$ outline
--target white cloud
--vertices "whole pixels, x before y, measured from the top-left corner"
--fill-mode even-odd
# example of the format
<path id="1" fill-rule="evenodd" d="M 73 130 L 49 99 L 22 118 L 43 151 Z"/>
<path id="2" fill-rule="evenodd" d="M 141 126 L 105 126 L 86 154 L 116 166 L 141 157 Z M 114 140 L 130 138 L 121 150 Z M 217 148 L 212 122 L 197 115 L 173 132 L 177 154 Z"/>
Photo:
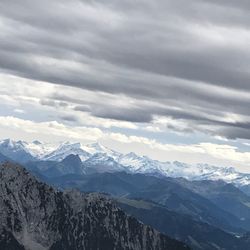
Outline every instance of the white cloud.
<path id="1" fill-rule="evenodd" d="M 77 140 L 86 141 L 94 141 L 99 139 L 104 136 L 103 132 L 98 128 L 80 127 L 70 127 L 56 121 L 40 122 L 36 122 L 28 120 L 25 120 L 14 117 L 9 116 L 5 117 L 1 116 L 0 119 L 0 127 L 5 128 L 16 130 L 20 131 L 20 136 L 23 133 L 28 133 L 32 134 L 34 138 L 43 136 L 45 135 L 49 141 L 49 139 L 53 140 L 53 136 L 54 137 L 65 139 Z"/>

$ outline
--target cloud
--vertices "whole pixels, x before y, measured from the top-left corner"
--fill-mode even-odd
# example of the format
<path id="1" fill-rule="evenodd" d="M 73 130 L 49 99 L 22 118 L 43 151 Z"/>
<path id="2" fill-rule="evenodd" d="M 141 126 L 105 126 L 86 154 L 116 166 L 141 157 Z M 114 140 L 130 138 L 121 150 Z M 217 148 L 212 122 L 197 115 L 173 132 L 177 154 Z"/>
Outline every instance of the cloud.
<path id="1" fill-rule="evenodd" d="M 44 100 L 40 100 L 40 104 L 46 106 L 54 106 L 55 107 L 56 106 L 56 102 L 54 100 L 48 99 L 42 99 Z"/>
<path id="2" fill-rule="evenodd" d="M 57 101 L 50 99 L 40 99 L 40 104 L 45 106 L 54 107 L 61 107 L 65 108 L 68 107 L 68 103 L 63 101 Z"/>
<path id="3" fill-rule="evenodd" d="M 77 112 L 89 113 L 92 117 L 131 123 L 146 123 L 150 130 L 156 130 L 154 123 L 159 117 L 168 119 L 161 128 L 187 133 L 201 132 L 206 134 L 234 139 L 240 138 L 250 139 L 249 127 L 250 121 L 249 71 L 250 55 L 249 51 L 250 33 L 249 29 L 250 19 L 248 14 L 249 4 L 245 1 L 207 1 L 193 0 L 187 5 L 185 0 L 172 1 L 168 0 L 159 0 L 155 1 L 143 0 L 139 2 L 126 0 L 122 1 L 108 0 L 104 2 L 96 1 L 72 1 L 46 0 L 41 2 L 29 0 L 19 1 L 0 1 L 0 72 L 25 79 L 31 85 L 39 82 L 39 90 L 44 91 L 39 99 L 40 93 L 35 93 L 41 104 L 57 108 L 61 106 Z M 27 88 L 27 93 L 33 92 Z"/>
<path id="4" fill-rule="evenodd" d="M 63 120 L 63 121 L 72 122 L 77 122 L 78 120 L 78 118 L 76 116 L 72 115 L 64 115 L 59 118 Z"/>
<path id="5" fill-rule="evenodd" d="M 14 117 L 8 116 L 6 117 L 0 116 L 0 126 L 10 128 L 14 130 L 21 131 L 24 133 L 32 134 L 38 137 L 42 135 L 50 136 L 50 138 L 54 137 L 59 138 L 70 138 L 74 140 L 95 141 L 103 137 L 104 135 L 100 129 L 81 126 L 82 127 L 70 127 L 56 121 L 42 122 L 35 122 L 30 120 L 26 120 Z"/>
<path id="6" fill-rule="evenodd" d="M 142 109 L 138 109 L 134 108 L 135 109 L 118 108 L 114 106 L 104 106 L 96 109 L 91 112 L 94 116 L 102 118 L 114 119 L 115 120 L 125 121 L 141 123 L 148 123 L 152 121 L 152 115 L 148 112 L 143 112 L 146 110 Z"/>

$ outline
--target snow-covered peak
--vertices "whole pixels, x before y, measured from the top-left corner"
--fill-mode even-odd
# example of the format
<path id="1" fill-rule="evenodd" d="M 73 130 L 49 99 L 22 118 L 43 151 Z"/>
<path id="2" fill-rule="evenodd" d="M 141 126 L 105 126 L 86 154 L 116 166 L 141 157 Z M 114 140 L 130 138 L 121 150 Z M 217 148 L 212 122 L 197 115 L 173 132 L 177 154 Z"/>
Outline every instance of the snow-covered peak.
<path id="1" fill-rule="evenodd" d="M 115 160 L 110 156 L 105 153 L 99 152 L 100 153 L 96 153 L 91 156 L 87 161 L 90 162 L 98 162 L 100 163 L 109 161 L 111 162 L 115 162 Z"/>
<path id="2" fill-rule="evenodd" d="M 15 142 L 12 140 L 8 138 L 8 139 L 1 140 L 0 143 L 2 145 L 13 147 L 13 146 Z"/>
<path id="3" fill-rule="evenodd" d="M 97 142 L 95 143 L 84 145 L 83 144 L 81 148 L 90 154 L 93 155 L 97 153 L 103 153 L 115 159 L 116 160 L 121 154 Z"/>
<path id="4" fill-rule="evenodd" d="M 139 156 L 132 152 L 129 153 L 124 155 L 121 155 L 118 160 L 119 163 L 125 166 L 132 168 L 132 167 L 136 169 L 137 169 L 141 166 L 143 165 L 143 159 Z"/>
<path id="5" fill-rule="evenodd" d="M 86 167 L 87 168 L 87 172 L 91 173 L 92 172 L 97 172 L 101 173 L 106 172 L 114 172 L 127 171 L 127 168 L 124 166 L 120 164 L 113 158 L 107 154 L 105 153 L 97 153 L 93 155 L 87 160 L 83 163 Z"/>
<path id="6" fill-rule="evenodd" d="M 80 159 L 83 161 L 84 161 L 90 157 L 90 154 L 84 150 L 83 151 L 81 143 L 75 143 L 65 142 L 61 144 L 55 149 L 55 150 L 46 155 L 41 159 L 45 160 L 56 161 L 61 161 L 71 154 L 75 155 L 79 155 Z"/>
<path id="7" fill-rule="evenodd" d="M 0 151 L 3 153 L 14 153 L 21 152 L 30 153 L 28 149 L 27 148 L 28 143 L 24 141 L 18 140 L 20 141 L 15 141 L 10 139 L 6 139 L 1 141 L 0 142 Z"/>
<path id="8" fill-rule="evenodd" d="M 4 140 L 0 141 L 0 151 L 5 155 L 12 156 L 12 154 L 18 152 L 18 153 L 23 152 L 38 160 L 42 160 L 61 161 L 70 154 L 79 155 L 82 161 L 84 161 L 93 155 L 97 153 L 103 153 L 115 159 L 119 157 L 121 154 L 104 146 L 99 143 L 96 143 L 84 145 L 79 142 L 72 142 L 74 143 L 68 141 L 60 143 L 61 144 L 55 143 L 46 143 L 36 140 L 32 142 L 21 141 L 21 140 L 17 141 L 9 139 Z"/>
<path id="9" fill-rule="evenodd" d="M 37 159 L 39 159 L 46 154 L 54 150 L 56 146 L 55 144 L 43 143 L 42 143 L 38 141 L 29 142 L 23 141 L 22 140 L 16 141 L 10 139 L 7 139 L 0 141 L 0 151 L 2 150 L 3 153 L 8 155 L 12 155 L 14 153 L 23 152 L 28 154 Z"/>
<path id="10" fill-rule="evenodd" d="M 144 173 L 148 174 L 152 173 L 159 174 L 161 173 L 162 163 L 158 161 L 156 161 L 144 156 L 139 156 L 132 152 L 129 153 L 125 155 L 121 155 L 118 160 L 118 163 L 122 165 L 126 166 L 128 171 L 138 173 Z"/>
<path id="11" fill-rule="evenodd" d="M 5 139 L 1 141 L 0 140 L 0 145 L 3 147 L 8 148 L 14 150 L 24 150 L 26 145 L 27 145 L 27 142 L 19 140 L 20 141 L 16 141 L 9 139 Z"/>
<path id="12" fill-rule="evenodd" d="M 51 152 L 56 149 L 57 145 L 56 144 L 48 143 L 43 143 L 38 141 L 34 141 L 30 143 L 27 143 L 25 147 L 28 152 L 34 157 L 37 159 L 42 159 L 43 157 Z"/>
<path id="13" fill-rule="evenodd" d="M 6 139 L 1 141 L 0 142 L 0 153 L 7 157 L 11 159 L 22 163 L 33 159 L 34 158 L 32 154 L 30 152 L 27 147 L 28 143 L 24 141 L 18 140 L 20 141 L 15 141 L 10 139 Z"/>

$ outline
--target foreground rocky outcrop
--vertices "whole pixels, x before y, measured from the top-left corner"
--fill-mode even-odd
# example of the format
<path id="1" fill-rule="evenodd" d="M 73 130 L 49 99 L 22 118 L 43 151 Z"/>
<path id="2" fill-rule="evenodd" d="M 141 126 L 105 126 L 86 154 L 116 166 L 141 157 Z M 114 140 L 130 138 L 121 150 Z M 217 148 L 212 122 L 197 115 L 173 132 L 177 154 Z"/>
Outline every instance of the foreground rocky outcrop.
<path id="1" fill-rule="evenodd" d="M 82 194 L 76 191 L 60 192 L 53 189 L 53 188 L 38 181 L 24 169 L 18 165 L 10 163 L 3 163 L 0 167 L 0 250 L 8 250 L 74 250 L 83 249 L 90 250 L 98 249 L 102 250 L 123 249 L 129 250 L 136 249 L 158 249 L 156 250 L 167 249 L 176 250 L 189 249 L 184 244 L 159 233 L 150 227 L 144 225 L 126 214 L 114 205 L 112 201 L 101 195 L 97 194 Z"/>

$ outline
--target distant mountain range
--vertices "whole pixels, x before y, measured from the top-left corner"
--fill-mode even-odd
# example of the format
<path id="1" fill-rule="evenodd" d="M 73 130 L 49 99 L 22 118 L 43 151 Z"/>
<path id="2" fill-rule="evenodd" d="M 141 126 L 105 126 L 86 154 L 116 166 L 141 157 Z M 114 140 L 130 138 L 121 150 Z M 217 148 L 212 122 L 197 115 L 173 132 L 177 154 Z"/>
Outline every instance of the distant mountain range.
<path id="1" fill-rule="evenodd" d="M 3 250 L 105 250 L 143 250 L 147 249 L 158 250 L 188 250 L 189 248 L 184 244 L 158 232 L 149 226 L 144 225 L 132 217 L 128 216 L 120 209 L 111 200 L 104 196 L 99 194 L 85 194 L 75 191 L 60 192 L 43 183 L 39 182 L 23 168 L 18 165 L 10 163 L 5 163 L 0 166 L 0 234 L 0 249 Z"/>
<path id="2" fill-rule="evenodd" d="M 40 180 L 62 191 L 62 196 L 69 193 L 67 190 L 76 189 L 83 193 L 83 199 L 77 196 L 81 203 L 96 196 L 96 192 L 100 194 L 99 198 L 105 196 L 123 210 L 140 221 L 175 239 L 185 243 L 195 250 L 216 250 L 220 249 L 231 250 L 250 249 L 250 201 L 249 182 L 250 178 L 248 174 L 240 173 L 231 168 L 219 167 L 202 164 L 193 165 L 177 162 L 162 162 L 151 159 L 145 156 L 139 156 L 134 153 L 122 154 L 97 143 L 85 145 L 78 143 L 65 142 L 59 145 L 47 144 L 36 141 L 29 143 L 22 141 L 13 141 L 8 139 L 0 142 L 0 162 L 13 162 L 20 163 Z M 12 242 L 14 249 L 24 249 L 26 242 L 17 238 L 12 226 L 12 230 L 4 228 L 2 232 L 5 241 L 0 242 L 0 249 L 7 242 Z M 60 242 L 59 246 L 63 249 L 65 242 Z M 31 191 L 29 187 L 25 187 L 29 195 Z M 20 172 L 18 167 L 14 164 L 16 171 Z M 34 208 L 26 207 L 24 211 Z M 65 235 L 71 239 L 73 235 Z M 12 170 L 11 175 L 16 175 Z M 4 209 L 9 209 L 7 204 Z M 22 176 L 21 181 L 26 176 Z M 21 242 L 21 246 L 16 245 Z M 58 192 L 53 189 L 52 192 Z"/>
<path id="3" fill-rule="evenodd" d="M 156 176 L 181 177 L 191 180 L 222 180 L 228 183 L 232 183 L 243 191 L 250 194 L 250 174 L 237 172 L 233 167 L 221 167 L 205 164 L 188 164 L 176 161 L 174 162 L 162 162 L 151 159 L 146 156 L 139 156 L 132 152 L 127 154 L 123 154 L 96 143 L 85 145 L 78 143 L 65 142 L 58 145 L 50 143 L 43 143 L 36 141 L 30 143 L 23 141 L 15 141 L 7 139 L 0 141 L 0 153 L 9 158 L 18 162 L 25 163 L 35 161 L 47 161 L 60 162 L 70 155 L 78 155 L 83 164 L 82 165 L 84 169 L 77 169 L 77 171 L 66 169 L 64 173 L 61 168 L 62 174 L 77 173 L 86 171 L 90 173 L 95 172 L 116 172 L 124 171 L 128 173 L 139 173 L 152 175 Z"/>

